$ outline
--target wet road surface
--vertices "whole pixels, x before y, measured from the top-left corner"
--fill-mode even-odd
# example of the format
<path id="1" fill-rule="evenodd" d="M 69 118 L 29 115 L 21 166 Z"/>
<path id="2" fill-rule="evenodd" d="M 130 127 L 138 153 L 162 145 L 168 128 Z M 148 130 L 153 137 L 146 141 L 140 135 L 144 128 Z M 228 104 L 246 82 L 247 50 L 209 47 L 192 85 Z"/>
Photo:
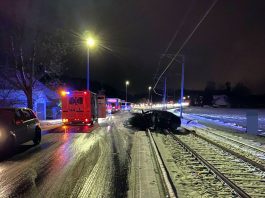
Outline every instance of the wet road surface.
<path id="1" fill-rule="evenodd" d="M 97 197 L 125 197 L 126 191 L 127 170 L 129 159 L 129 151 L 130 147 L 128 139 L 130 135 L 130 129 L 124 128 L 122 123 L 129 115 L 121 113 L 107 118 L 98 125 L 94 125 L 94 127 L 86 126 L 64 126 L 48 131 L 44 131 L 41 144 L 37 146 L 33 146 L 31 142 L 19 146 L 14 154 L 0 161 L 0 197 Z M 120 177 L 122 180 L 122 184 L 118 182 Z"/>

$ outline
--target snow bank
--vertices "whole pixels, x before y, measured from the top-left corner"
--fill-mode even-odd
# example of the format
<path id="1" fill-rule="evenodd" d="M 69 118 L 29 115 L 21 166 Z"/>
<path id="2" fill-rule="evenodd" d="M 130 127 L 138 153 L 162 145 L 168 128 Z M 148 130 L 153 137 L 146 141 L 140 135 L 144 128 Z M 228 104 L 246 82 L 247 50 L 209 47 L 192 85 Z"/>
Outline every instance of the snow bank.
<path id="1" fill-rule="evenodd" d="M 246 131 L 246 112 L 250 109 L 234 109 L 226 108 L 196 107 L 188 107 L 190 108 L 185 108 L 184 111 L 183 117 L 187 119 L 194 120 L 196 120 L 213 124 L 220 126 L 226 127 L 237 130 L 237 131 L 244 132 Z M 259 134 L 264 134 L 265 132 L 265 109 L 257 109 L 259 117 Z M 178 110 L 168 110 L 170 111 L 178 115 L 180 115 L 179 114 Z"/>

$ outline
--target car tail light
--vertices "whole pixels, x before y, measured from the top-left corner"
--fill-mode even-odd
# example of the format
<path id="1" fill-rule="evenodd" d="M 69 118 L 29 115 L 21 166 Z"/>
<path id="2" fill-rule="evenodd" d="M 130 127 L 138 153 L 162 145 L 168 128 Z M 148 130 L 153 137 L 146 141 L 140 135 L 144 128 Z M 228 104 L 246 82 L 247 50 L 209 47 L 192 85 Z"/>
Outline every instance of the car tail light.
<path id="1" fill-rule="evenodd" d="M 16 125 L 20 125 L 24 122 L 21 120 L 16 120 L 15 123 Z"/>

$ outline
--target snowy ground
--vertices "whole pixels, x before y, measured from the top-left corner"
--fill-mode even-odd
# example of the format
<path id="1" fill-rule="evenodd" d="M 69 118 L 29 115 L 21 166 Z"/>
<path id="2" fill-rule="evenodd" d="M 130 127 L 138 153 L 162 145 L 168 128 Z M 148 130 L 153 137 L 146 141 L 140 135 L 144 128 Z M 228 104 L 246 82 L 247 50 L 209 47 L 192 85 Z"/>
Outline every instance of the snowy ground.
<path id="1" fill-rule="evenodd" d="M 246 131 L 246 114 L 249 109 L 236 109 L 222 108 L 200 107 L 189 107 L 184 109 L 184 113 L 183 116 L 188 119 L 195 120 L 197 120 L 204 123 L 207 123 L 215 125 L 222 127 L 228 128 L 244 132 Z M 259 117 L 259 134 L 265 133 L 265 109 L 257 109 L 257 110 Z"/>
<path id="2" fill-rule="evenodd" d="M 128 198 L 143 197 L 147 197 L 156 198 L 161 197 L 160 186 L 160 180 L 157 179 L 159 175 L 157 173 L 157 168 L 154 161 L 151 150 L 150 151 L 149 139 L 145 131 L 136 131 L 133 136 L 131 155 L 131 162 L 129 178 L 129 185 Z"/>
<path id="3" fill-rule="evenodd" d="M 220 113 L 220 118 L 217 120 L 208 118 L 204 118 L 203 116 L 194 115 L 193 113 L 184 113 L 183 116 L 184 117 L 181 121 L 181 125 L 186 128 L 190 130 L 194 130 L 197 132 L 205 135 L 208 136 L 208 131 L 211 131 L 224 136 L 234 139 L 261 149 L 265 149 L 265 144 L 264 133 L 260 132 L 260 136 L 258 136 L 246 133 L 246 131 L 245 127 L 237 125 L 233 125 L 232 122 L 228 122 L 231 120 L 227 119 L 226 118 L 226 122 L 220 119 L 223 115 Z M 197 113 L 204 110 L 203 109 L 191 107 L 190 109 L 185 109 L 185 112 L 191 112 L 191 110 L 195 110 L 193 111 Z M 213 113 L 215 113 L 215 116 L 218 111 L 223 113 L 225 116 L 224 111 L 228 110 L 226 113 L 230 111 L 232 112 L 232 110 L 233 109 L 217 109 L 217 111 L 215 112 L 216 109 L 213 109 Z M 241 119 L 238 123 L 241 121 L 242 125 L 246 124 L 241 120 L 245 119 L 243 117 L 243 110 L 238 109 L 237 114 L 238 112 L 239 118 L 241 115 Z M 172 110 L 167 110 L 177 115 L 179 115 L 179 114 L 178 110 L 174 109 L 170 109 Z M 206 108 L 209 114 L 210 109 Z M 264 117 L 260 119 L 263 121 Z M 235 111 L 234 113 L 230 113 L 235 115 Z M 265 110 L 261 110 L 261 112 L 263 111 Z M 233 120 L 236 121 L 238 120 Z"/>

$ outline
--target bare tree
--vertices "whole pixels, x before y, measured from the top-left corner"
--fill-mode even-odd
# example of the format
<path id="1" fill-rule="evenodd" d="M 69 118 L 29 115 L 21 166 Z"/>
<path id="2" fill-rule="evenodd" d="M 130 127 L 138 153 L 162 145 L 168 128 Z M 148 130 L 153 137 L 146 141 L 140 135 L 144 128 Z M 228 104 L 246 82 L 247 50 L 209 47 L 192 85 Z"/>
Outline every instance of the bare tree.
<path id="1" fill-rule="evenodd" d="M 24 30 L 24 27 L 19 28 L 9 36 L 9 46 L 8 55 L 10 60 L 8 64 L 4 69 L 3 75 L 2 77 L 8 82 L 16 89 L 23 91 L 27 99 L 27 105 L 29 108 L 33 108 L 33 92 L 36 82 L 42 78 L 46 75 L 51 75 L 52 79 L 57 76 L 60 76 L 63 72 L 63 59 L 66 54 L 67 46 L 64 44 L 61 32 L 58 31 L 51 33 L 36 31 L 30 32 L 29 29 Z"/>

